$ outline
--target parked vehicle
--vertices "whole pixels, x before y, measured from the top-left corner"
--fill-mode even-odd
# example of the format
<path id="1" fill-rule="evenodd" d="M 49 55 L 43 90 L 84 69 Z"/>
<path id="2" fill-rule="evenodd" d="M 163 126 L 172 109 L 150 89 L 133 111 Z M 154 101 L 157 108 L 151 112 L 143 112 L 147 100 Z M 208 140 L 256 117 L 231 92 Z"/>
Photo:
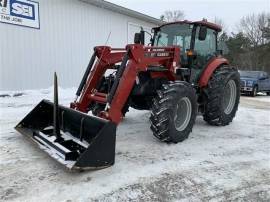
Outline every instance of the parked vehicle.
<path id="1" fill-rule="evenodd" d="M 241 83 L 241 93 L 249 94 L 253 96 L 253 97 L 257 95 L 258 92 L 266 92 L 268 96 L 269 94 L 270 96 L 270 79 L 268 74 L 266 73 L 268 72 L 260 71 L 239 71 L 240 75 Z"/>

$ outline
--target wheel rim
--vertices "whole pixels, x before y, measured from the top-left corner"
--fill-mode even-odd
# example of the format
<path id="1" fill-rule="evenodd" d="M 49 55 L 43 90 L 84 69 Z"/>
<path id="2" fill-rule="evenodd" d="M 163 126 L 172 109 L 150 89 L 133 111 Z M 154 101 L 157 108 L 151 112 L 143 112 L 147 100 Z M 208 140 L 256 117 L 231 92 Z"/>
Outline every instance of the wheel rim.
<path id="1" fill-rule="evenodd" d="M 191 116 L 192 110 L 192 106 L 190 100 L 186 97 L 182 98 L 177 102 L 176 108 L 176 112 L 174 117 L 174 121 L 175 127 L 177 131 L 182 131 L 186 128 L 189 123 Z"/>
<path id="2" fill-rule="evenodd" d="M 231 113 L 233 109 L 235 104 L 237 91 L 236 88 L 236 84 L 234 80 L 230 80 L 226 85 L 224 90 L 223 101 L 223 106 L 224 112 L 225 114 L 229 114 Z"/>

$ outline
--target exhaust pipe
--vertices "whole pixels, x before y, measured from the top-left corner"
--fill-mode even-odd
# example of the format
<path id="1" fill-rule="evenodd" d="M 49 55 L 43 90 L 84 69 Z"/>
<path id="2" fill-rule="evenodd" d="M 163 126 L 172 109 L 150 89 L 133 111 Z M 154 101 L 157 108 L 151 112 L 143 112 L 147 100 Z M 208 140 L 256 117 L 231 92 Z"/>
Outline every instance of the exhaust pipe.
<path id="1" fill-rule="evenodd" d="M 54 119 L 53 120 L 54 122 L 53 133 L 56 137 L 56 140 L 54 141 L 58 142 L 63 141 L 63 138 L 61 138 L 59 122 L 59 112 L 58 107 L 59 109 L 58 104 L 58 86 L 57 75 L 55 71 L 54 76 L 54 106 L 53 110 L 54 108 L 53 117 Z"/>
<path id="2" fill-rule="evenodd" d="M 58 105 L 58 87 L 57 76 L 55 72 L 54 77 L 54 103 L 47 100 L 43 100 L 18 124 L 15 128 L 18 132 L 28 137 L 32 140 L 43 150 L 56 160 L 71 170 L 76 170 L 99 169 L 108 167 L 113 165 L 115 160 L 115 150 L 116 128 L 116 124 L 110 121 L 96 117 L 90 116 L 86 114 L 64 106 Z"/>

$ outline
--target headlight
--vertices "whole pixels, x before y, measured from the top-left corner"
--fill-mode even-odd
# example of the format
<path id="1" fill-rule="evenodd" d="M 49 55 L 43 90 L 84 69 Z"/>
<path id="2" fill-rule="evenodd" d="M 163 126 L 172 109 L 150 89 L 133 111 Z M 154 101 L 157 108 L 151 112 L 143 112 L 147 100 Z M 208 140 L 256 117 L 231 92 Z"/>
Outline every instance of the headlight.
<path id="1" fill-rule="evenodd" d="M 247 81 L 247 86 L 253 86 L 253 81 Z"/>

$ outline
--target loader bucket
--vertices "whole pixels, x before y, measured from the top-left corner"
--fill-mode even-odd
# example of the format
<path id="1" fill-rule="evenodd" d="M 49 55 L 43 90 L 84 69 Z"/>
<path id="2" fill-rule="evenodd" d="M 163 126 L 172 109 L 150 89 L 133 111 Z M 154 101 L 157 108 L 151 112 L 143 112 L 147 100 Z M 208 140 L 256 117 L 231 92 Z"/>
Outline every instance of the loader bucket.
<path id="1" fill-rule="evenodd" d="M 73 170 L 78 169 L 80 170 L 105 168 L 114 164 L 115 154 L 116 124 L 107 120 L 91 116 L 69 108 L 59 105 L 57 113 L 58 115 L 59 133 L 57 137 L 54 132 L 55 121 L 54 112 L 54 104 L 47 100 L 43 100 L 14 128 L 20 133 L 30 138 L 41 147 L 40 148 L 66 167 Z"/>

